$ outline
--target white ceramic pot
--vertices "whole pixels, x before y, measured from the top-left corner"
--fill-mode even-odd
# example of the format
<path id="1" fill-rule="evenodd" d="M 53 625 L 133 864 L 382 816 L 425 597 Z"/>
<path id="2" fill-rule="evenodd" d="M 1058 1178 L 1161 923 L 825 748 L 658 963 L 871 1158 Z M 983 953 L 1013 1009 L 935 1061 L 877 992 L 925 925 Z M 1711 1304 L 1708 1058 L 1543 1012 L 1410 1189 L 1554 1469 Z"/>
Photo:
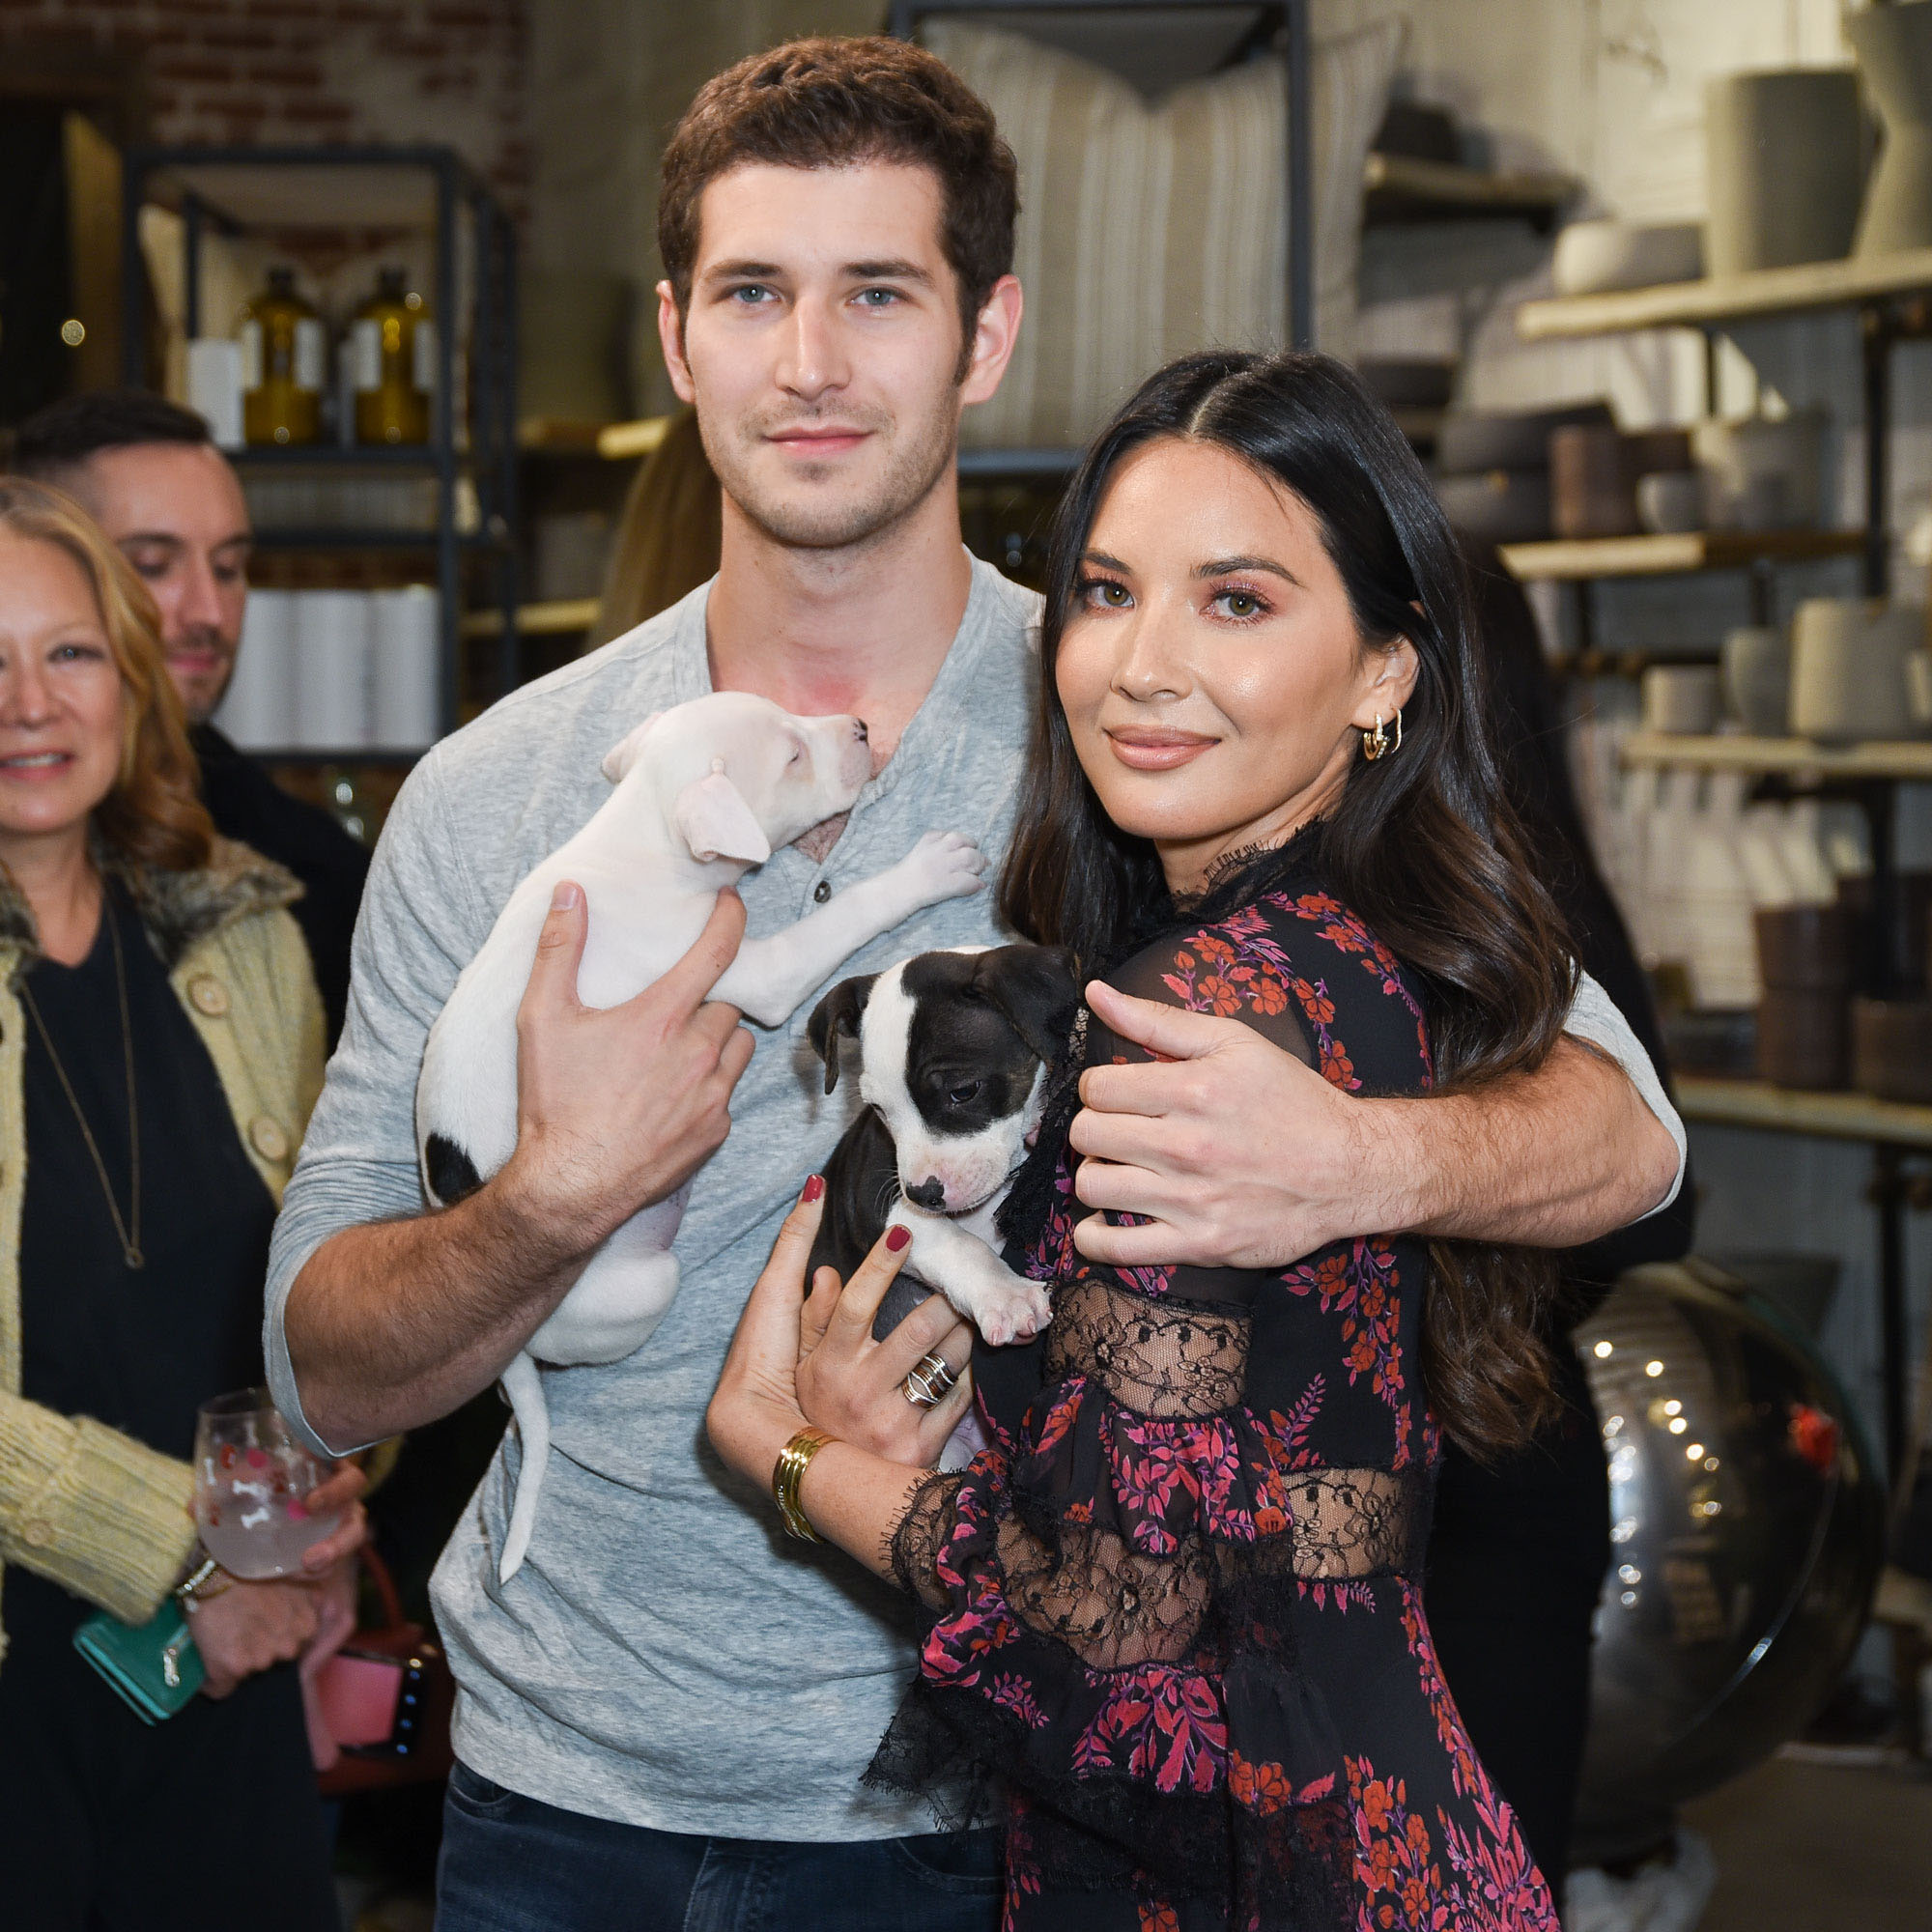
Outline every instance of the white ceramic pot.
<path id="1" fill-rule="evenodd" d="M 1707 475 L 1707 510 L 1712 528 L 1744 530 L 1816 526 L 1821 517 L 1824 433 L 1827 417 L 1821 406 L 1796 410 L 1781 418 L 1707 419 L 1692 427 L 1692 452 Z"/>
<path id="2" fill-rule="evenodd" d="M 1924 640 L 1926 618 L 1923 608 L 1859 599 L 1812 599 L 1799 605 L 1792 625 L 1791 729 L 1799 735 L 1829 741 L 1899 738 L 1907 734 L 1911 722 L 1906 684 L 1906 660 Z"/>
<path id="3" fill-rule="evenodd" d="M 1905 661 L 1908 711 L 1913 725 L 1921 733 L 1932 729 L 1932 650 L 1921 649 L 1910 653 Z"/>
<path id="4" fill-rule="evenodd" d="M 1855 253 L 1866 258 L 1932 245 L 1932 0 L 1913 0 L 1912 4 L 1873 6 L 1846 16 L 1842 27 L 1884 126 L 1884 139 L 1858 225 Z"/>
<path id="5" fill-rule="evenodd" d="M 1612 219 L 1573 222 L 1560 232 L 1553 250 L 1551 270 L 1555 290 L 1561 296 L 1579 296 L 1699 279 L 1703 272 L 1703 224 L 1693 223 L 1644 226 Z"/>
<path id="6" fill-rule="evenodd" d="M 1813 68 L 1729 74 L 1706 84 L 1707 271 L 1714 276 L 1845 256 L 1853 243 L 1863 180 L 1863 139 L 1857 76 L 1847 68 Z"/>
<path id="7" fill-rule="evenodd" d="M 1687 735 L 1706 735 L 1716 727 L 1719 709 L 1719 681 L 1718 668 L 1706 666 L 1654 666 L 1644 671 L 1641 686 L 1643 728 L 1655 732 Z"/>
<path id="8" fill-rule="evenodd" d="M 1782 629 L 1756 626 L 1736 628 L 1726 635 L 1721 649 L 1721 673 L 1724 695 L 1731 713 L 1751 736 L 1782 737 L 1789 729 L 1791 669 L 1789 640 Z"/>

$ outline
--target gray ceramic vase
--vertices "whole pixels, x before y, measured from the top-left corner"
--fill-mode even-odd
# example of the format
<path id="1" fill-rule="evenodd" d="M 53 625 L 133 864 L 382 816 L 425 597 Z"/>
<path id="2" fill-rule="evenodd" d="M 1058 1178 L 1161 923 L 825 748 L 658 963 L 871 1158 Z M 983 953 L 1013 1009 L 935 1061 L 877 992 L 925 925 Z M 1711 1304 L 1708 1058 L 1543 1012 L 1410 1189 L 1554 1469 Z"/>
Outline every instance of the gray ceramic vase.
<path id="1" fill-rule="evenodd" d="M 1843 30 L 1857 56 L 1860 70 L 1884 125 L 1883 146 L 1865 198 L 1857 235 L 1856 253 L 1864 258 L 1932 246 L 1932 0 L 1912 0 L 1912 4 L 1875 6 L 1846 17 Z"/>

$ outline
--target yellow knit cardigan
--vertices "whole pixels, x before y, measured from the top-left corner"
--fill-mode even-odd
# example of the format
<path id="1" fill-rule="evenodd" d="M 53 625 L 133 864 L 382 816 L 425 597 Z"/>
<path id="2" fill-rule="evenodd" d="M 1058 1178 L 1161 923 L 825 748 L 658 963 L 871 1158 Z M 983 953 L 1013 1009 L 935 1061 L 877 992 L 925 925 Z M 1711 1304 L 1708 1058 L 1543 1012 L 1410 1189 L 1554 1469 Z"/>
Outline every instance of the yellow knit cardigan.
<path id="1" fill-rule="evenodd" d="M 194 1541 L 191 1468 L 87 1417 L 69 1417 L 21 1398 L 19 1243 L 26 1166 L 23 1109 L 24 1022 L 17 981 L 39 949 L 28 908 L 0 873 L 0 1564 L 18 1563 L 134 1625 L 147 1621 L 180 1575 Z M 143 870 L 96 855 L 128 889 L 176 994 L 214 1065 L 247 1153 L 278 1205 L 323 1078 L 325 1021 L 304 942 L 286 906 L 300 891 L 292 876 L 243 846 L 217 838 L 207 868 L 184 874 Z"/>

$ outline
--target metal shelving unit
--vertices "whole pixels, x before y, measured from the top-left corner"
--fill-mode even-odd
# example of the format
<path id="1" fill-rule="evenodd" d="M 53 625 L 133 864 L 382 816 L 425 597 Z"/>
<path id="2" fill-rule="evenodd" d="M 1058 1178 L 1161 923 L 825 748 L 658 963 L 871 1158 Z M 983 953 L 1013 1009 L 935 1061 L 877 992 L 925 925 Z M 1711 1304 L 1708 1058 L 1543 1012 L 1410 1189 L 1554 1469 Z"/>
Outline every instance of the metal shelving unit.
<path id="1" fill-rule="evenodd" d="M 445 732 L 459 722 L 465 559 L 494 560 L 499 623 L 494 696 L 505 695 L 517 683 L 516 583 L 516 243 L 511 220 L 487 186 L 452 148 L 326 145 L 312 147 L 133 147 L 125 154 L 122 243 L 124 381 L 136 387 L 144 382 L 148 285 L 139 236 L 139 210 L 149 200 L 175 206 L 184 217 L 185 324 L 190 340 L 203 330 L 200 245 L 206 230 L 426 232 L 434 236 L 433 309 L 438 327 L 431 438 L 424 445 L 253 447 L 229 453 L 242 472 L 327 473 L 358 469 L 427 476 L 435 482 L 435 522 L 420 527 L 270 526 L 255 533 L 263 550 L 429 552 L 435 555 L 440 622 L 440 726 Z M 457 408 L 457 340 L 468 323 L 468 409 Z M 459 286 L 459 226 L 468 219 L 470 242 L 468 287 Z M 474 527 L 466 527 L 459 492 L 468 483 L 479 507 Z"/>
<path id="2" fill-rule="evenodd" d="M 1932 335 L 1932 248 L 1875 258 L 1830 261 L 1602 295 L 1546 299 L 1523 303 L 1517 312 L 1517 332 L 1523 341 L 1558 340 L 1672 327 L 1695 328 L 1706 344 L 1706 410 L 1715 397 L 1715 354 L 1728 323 L 1849 307 L 1860 316 L 1863 361 L 1866 441 L 1864 543 L 1864 588 L 1867 595 L 1884 596 L 1889 588 L 1889 552 L 1887 500 L 1890 459 L 1891 350 L 1900 342 Z"/>
<path id="3" fill-rule="evenodd" d="M 1907 1442 L 1909 1355 L 1904 1220 L 1919 1179 L 1907 1167 L 1932 1153 L 1932 1108 L 1899 1105 L 1850 1093 L 1799 1093 L 1753 1082 L 1682 1076 L 1678 1082 L 1679 1104 L 1687 1119 L 1789 1134 L 1866 1142 L 1874 1152 L 1868 1195 L 1879 1218 L 1879 1282 L 1885 1434 L 1889 1468 L 1896 1477 Z M 1805 740 L 1637 733 L 1625 742 L 1621 756 L 1629 767 L 1741 771 L 1800 788 L 1831 792 L 1857 801 L 1867 814 L 1874 865 L 1874 901 L 1881 921 L 1889 927 L 1896 890 L 1891 833 L 1896 784 L 1932 781 L 1932 742 L 1897 741 L 1827 746 Z M 1881 948 L 1873 993 L 1890 993 L 1889 953 Z"/>
<path id="4" fill-rule="evenodd" d="M 1889 588 L 1889 492 L 1892 349 L 1902 341 L 1932 335 L 1932 248 L 1877 258 L 1830 261 L 1606 294 L 1528 301 L 1517 311 L 1517 332 L 1523 341 L 1562 340 L 1672 327 L 1696 329 L 1704 340 L 1707 411 L 1716 397 L 1716 354 L 1727 324 L 1841 307 L 1854 310 L 1861 322 L 1866 439 L 1864 520 L 1859 531 L 1805 533 L 1814 542 L 1836 541 L 1861 557 L 1864 592 L 1883 597 Z M 1907 1429 L 1904 1217 L 1913 1188 L 1905 1162 L 1926 1151 L 1910 1125 L 1845 1096 L 1775 1095 L 1775 1090 L 1719 1090 L 1719 1082 L 1687 1083 L 1687 1115 L 1786 1132 L 1869 1140 L 1875 1153 L 1870 1197 L 1878 1209 L 1887 1447 L 1895 1475 Z M 1906 744 L 1828 748 L 1794 740 L 1676 739 L 1642 733 L 1624 749 L 1627 763 L 1746 771 L 1776 782 L 1839 793 L 1863 807 L 1871 832 L 1874 912 L 1888 930 L 1897 903 L 1892 814 L 1897 782 L 1926 778 L 1932 746 Z M 1768 619 L 1770 569 L 1778 558 L 1769 554 L 1701 567 L 1749 567 L 1755 622 Z M 1587 628 L 1589 578 L 1605 572 L 1575 573 Z M 1890 961 L 1881 955 L 1875 993 L 1889 992 Z M 1870 1131 L 1848 1132 L 1845 1123 L 1855 1120 Z"/>

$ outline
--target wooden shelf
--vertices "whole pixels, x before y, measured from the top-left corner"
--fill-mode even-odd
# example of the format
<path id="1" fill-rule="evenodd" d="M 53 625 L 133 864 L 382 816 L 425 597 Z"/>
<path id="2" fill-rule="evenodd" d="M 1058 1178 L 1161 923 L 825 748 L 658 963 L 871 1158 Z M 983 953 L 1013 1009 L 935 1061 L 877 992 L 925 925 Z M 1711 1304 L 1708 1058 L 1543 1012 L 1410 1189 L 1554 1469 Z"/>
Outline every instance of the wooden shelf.
<path id="1" fill-rule="evenodd" d="M 596 437 L 594 446 L 597 454 L 609 460 L 626 460 L 653 454 L 662 443 L 672 420 L 668 414 L 654 417 L 604 425 Z"/>
<path id="2" fill-rule="evenodd" d="M 1932 247 L 1869 258 L 1829 261 L 1605 294 L 1543 299 L 1522 304 L 1517 311 L 1517 334 L 1525 341 L 1571 338 L 1636 329 L 1677 326 L 1714 327 L 1728 323 L 1932 292 Z"/>
<path id="3" fill-rule="evenodd" d="M 1694 736 L 1637 731 L 1624 741 L 1620 753 L 1626 766 L 1687 768 L 1787 776 L 1813 781 L 1833 779 L 1932 782 L 1932 741 L 1871 741 L 1843 745 L 1823 745 L 1797 738 L 1778 739 L 1745 736 Z"/>
<path id="4" fill-rule="evenodd" d="M 1867 539 L 1863 530 L 1785 529 L 1756 532 L 1715 531 L 1520 543 L 1500 546 L 1502 561 L 1520 580 L 1577 580 L 1677 574 L 1746 567 L 1759 561 L 1799 561 L 1861 554 Z"/>
<path id="5" fill-rule="evenodd" d="M 516 617 L 518 633 L 523 636 L 561 635 L 589 629 L 596 623 L 601 607 L 600 600 L 595 598 L 530 603 L 518 607 Z M 501 611 L 486 609 L 466 614 L 460 622 L 460 634 L 466 638 L 500 637 L 502 627 Z"/>
<path id="6" fill-rule="evenodd" d="M 1847 1092 L 1808 1092 L 1778 1088 L 1763 1082 L 1698 1076 L 1679 1076 L 1675 1083 L 1678 1108 L 1686 1120 L 1836 1139 L 1882 1143 L 1932 1151 L 1932 1106 L 1907 1105 Z"/>
<path id="7" fill-rule="evenodd" d="M 1551 172 L 1492 172 L 1419 157 L 1370 152 L 1364 161 L 1365 219 L 1370 225 L 1487 216 L 1520 217 L 1544 226 L 1552 222 L 1557 211 L 1579 191 L 1580 184 L 1575 177 Z"/>
<path id="8" fill-rule="evenodd" d="M 598 455 L 600 437 L 613 425 L 605 421 L 526 416 L 518 423 L 516 439 L 518 449 L 525 454 Z"/>

